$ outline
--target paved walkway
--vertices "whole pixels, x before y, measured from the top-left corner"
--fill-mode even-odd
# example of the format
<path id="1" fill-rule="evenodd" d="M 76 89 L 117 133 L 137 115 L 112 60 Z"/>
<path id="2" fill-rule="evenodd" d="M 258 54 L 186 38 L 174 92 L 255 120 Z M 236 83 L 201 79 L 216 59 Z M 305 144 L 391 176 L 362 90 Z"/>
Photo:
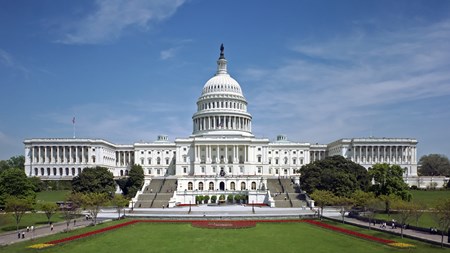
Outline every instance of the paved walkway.
<path id="1" fill-rule="evenodd" d="M 51 229 L 50 225 L 44 225 L 35 227 L 34 232 L 30 230 L 28 233 L 26 229 L 18 230 L 22 233 L 23 231 L 26 237 L 23 239 L 19 239 L 16 231 L 4 233 L 0 234 L 0 245 L 4 245 L 11 244 L 28 240 L 32 240 L 32 239 L 45 236 L 62 232 L 67 228 L 67 222 L 60 222 L 58 223 L 53 223 L 53 232 Z M 69 230 L 81 228 L 91 224 L 92 221 L 83 219 L 76 219 L 76 223 L 74 225 L 73 219 L 69 224 Z"/>
<path id="2" fill-rule="evenodd" d="M 404 229 L 403 232 L 404 236 L 415 238 L 420 240 L 433 242 L 441 244 L 441 234 L 432 234 L 428 232 L 424 232 L 410 229 Z M 399 228 L 392 229 L 390 225 L 385 228 L 381 228 L 379 223 L 374 226 L 371 223 L 371 229 L 374 229 L 391 233 L 398 235 L 400 239 L 401 233 L 401 229 Z M 368 227 L 368 223 L 354 218 L 345 217 L 345 223 L 350 224 L 358 225 L 359 226 Z M 335 215 L 330 213 L 324 212 L 324 216 L 339 221 L 343 220 L 340 215 Z M 448 243 L 448 236 L 444 236 L 444 243 L 446 247 L 450 247 L 450 243 Z"/>

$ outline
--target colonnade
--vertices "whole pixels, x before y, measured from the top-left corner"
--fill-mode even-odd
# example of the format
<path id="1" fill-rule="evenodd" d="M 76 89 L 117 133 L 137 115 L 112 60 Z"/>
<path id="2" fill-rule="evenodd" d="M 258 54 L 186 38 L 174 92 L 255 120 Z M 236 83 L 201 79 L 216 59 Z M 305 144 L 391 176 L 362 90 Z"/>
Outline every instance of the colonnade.
<path id="1" fill-rule="evenodd" d="M 324 151 L 312 150 L 314 151 L 310 151 L 310 161 L 312 162 L 324 159 L 326 156 L 326 152 Z"/>
<path id="2" fill-rule="evenodd" d="M 195 145 L 195 162 L 200 163 L 207 163 L 209 164 L 220 163 L 224 164 L 237 163 L 243 164 L 244 162 L 248 162 L 249 145 Z"/>
<path id="3" fill-rule="evenodd" d="M 236 116 L 204 116 L 206 117 L 201 117 L 194 119 L 194 132 L 198 131 L 227 129 L 234 130 L 241 130 L 251 132 L 251 119 L 246 117 Z"/>
<path id="4" fill-rule="evenodd" d="M 36 146 L 31 148 L 31 158 L 33 163 L 46 164 L 52 164 L 65 163 L 63 164 L 71 163 L 75 164 L 82 163 L 89 163 L 89 146 Z"/>
<path id="5" fill-rule="evenodd" d="M 116 151 L 116 166 L 126 166 L 130 165 L 134 163 L 134 151 L 130 150 L 128 151 Z"/>
<path id="6" fill-rule="evenodd" d="M 353 146 L 352 160 L 357 163 L 390 163 L 403 164 L 416 163 L 416 147 L 412 146 L 391 146 L 369 145 L 359 145 L 357 146 Z"/>

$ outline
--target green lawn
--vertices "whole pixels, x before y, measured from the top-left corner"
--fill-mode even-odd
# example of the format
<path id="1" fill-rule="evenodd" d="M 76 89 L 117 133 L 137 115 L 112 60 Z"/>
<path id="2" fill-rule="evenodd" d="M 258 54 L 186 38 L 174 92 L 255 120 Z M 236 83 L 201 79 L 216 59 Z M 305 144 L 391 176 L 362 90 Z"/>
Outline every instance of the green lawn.
<path id="1" fill-rule="evenodd" d="M 410 191 L 413 197 L 411 201 L 415 201 L 420 202 L 425 204 L 429 207 L 432 207 L 442 199 L 449 198 L 450 198 L 450 190 L 437 190 L 433 191 L 429 190 L 428 191 L 420 190 L 412 190 Z"/>
<path id="2" fill-rule="evenodd" d="M 57 190 L 55 191 L 48 191 L 38 192 L 37 195 L 36 200 L 38 201 L 53 202 L 60 201 L 64 201 L 66 196 L 67 195 L 71 192 L 68 190 Z"/>
<path id="3" fill-rule="evenodd" d="M 304 223 L 271 223 L 259 224 L 253 228 L 232 230 L 222 229 L 210 229 L 194 228 L 190 224 L 148 223 L 139 223 L 115 230 L 41 250 L 42 253 L 51 252 L 81 252 L 86 253 L 93 252 L 97 253 L 122 252 L 132 253 L 137 252 L 175 252 L 179 253 L 200 252 L 316 252 L 404 252 L 408 251 L 394 248 L 378 243 L 368 241 L 328 230 Z M 412 252 L 447 252 L 437 247 L 410 240 L 402 240 L 398 237 L 380 232 L 371 231 L 351 226 L 345 226 L 348 228 L 381 237 L 409 243 L 416 245 Z M 38 250 L 25 248 L 31 244 L 44 242 L 58 238 L 69 236 L 69 234 L 59 234 L 43 239 L 39 239 L 34 242 L 27 242 L 0 248 L 1 253 L 26 252 L 37 252 Z M 85 232 L 94 228 L 90 227 L 70 234 Z M 95 227 L 97 230 L 105 225 Z"/>

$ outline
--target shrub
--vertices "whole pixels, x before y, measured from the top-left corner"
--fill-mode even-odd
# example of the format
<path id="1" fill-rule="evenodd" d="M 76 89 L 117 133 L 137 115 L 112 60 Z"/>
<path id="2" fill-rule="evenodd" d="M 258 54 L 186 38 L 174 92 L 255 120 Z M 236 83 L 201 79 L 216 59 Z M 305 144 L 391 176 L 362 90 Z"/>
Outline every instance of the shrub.
<path id="1" fill-rule="evenodd" d="M 231 194 L 227 196 L 227 199 L 229 203 L 232 203 L 233 201 L 233 194 L 232 196 Z"/>
<path id="2" fill-rule="evenodd" d="M 209 195 L 205 195 L 204 197 L 203 195 L 203 200 L 206 205 L 210 199 L 210 196 Z"/>
<path id="3" fill-rule="evenodd" d="M 217 197 L 218 196 L 215 195 L 211 196 L 211 203 L 216 203 Z"/>

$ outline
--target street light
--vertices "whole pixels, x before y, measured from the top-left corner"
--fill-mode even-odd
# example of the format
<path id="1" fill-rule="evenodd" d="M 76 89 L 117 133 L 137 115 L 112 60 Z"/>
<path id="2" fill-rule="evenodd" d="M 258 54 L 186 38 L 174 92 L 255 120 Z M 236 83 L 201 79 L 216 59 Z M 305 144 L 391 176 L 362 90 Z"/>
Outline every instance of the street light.
<path id="1" fill-rule="evenodd" d="M 252 201 L 252 213 L 254 214 L 255 213 L 254 206 L 254 201 Z"/>
<path id="2" fill-rule="evenodd" d="M 191 201 L 189 201 L 189 209 L 188 214 L 192 213 L 191 212 Z"/>

